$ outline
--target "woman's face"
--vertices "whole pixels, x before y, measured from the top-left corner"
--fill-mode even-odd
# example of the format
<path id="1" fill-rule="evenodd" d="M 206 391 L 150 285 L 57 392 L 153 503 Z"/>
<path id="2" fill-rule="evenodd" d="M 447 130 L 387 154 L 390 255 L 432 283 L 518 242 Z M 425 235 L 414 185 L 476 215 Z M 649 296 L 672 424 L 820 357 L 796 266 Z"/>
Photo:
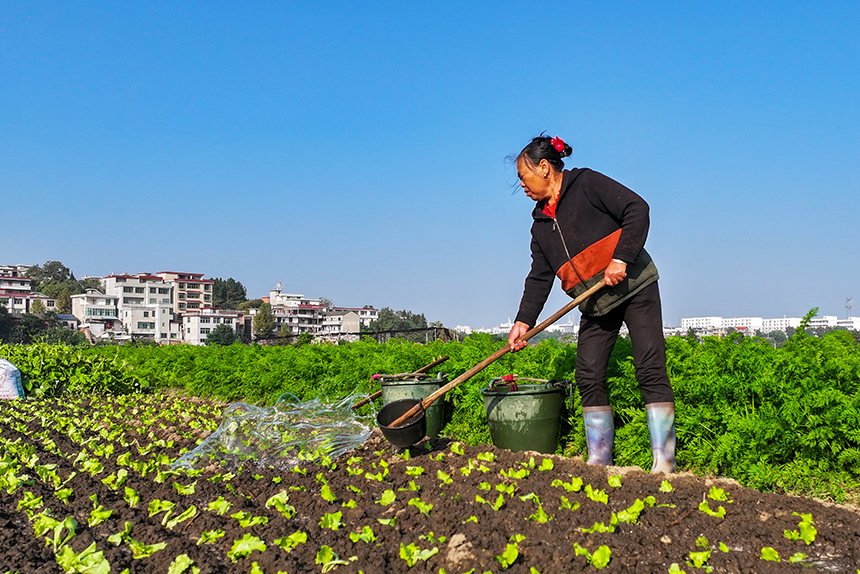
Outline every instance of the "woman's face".
<path id="1" fill-rule="evenodd" d="M 546 171 L 550 168 L 549 164 L 544 160 L 537 166 L 532 165 L 521 155 L 517 161 L 517 169 L 520 185 L 528 197 L 535 201 L 550 199 L 553 194 Z"/>

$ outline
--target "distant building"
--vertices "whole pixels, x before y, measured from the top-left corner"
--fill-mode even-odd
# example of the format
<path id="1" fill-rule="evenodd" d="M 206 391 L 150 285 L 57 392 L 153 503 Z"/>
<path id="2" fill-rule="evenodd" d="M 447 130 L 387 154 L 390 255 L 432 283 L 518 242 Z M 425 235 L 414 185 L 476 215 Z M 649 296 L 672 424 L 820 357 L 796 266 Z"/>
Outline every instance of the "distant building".
<path id="1" fill-rule="evenodd" d="M 196 345 L 204 345 L 208 335 L 221 324 L 229 325 L 234 334 L 241 335 L 243 328 L 243 313 L 239 311 L 223 310 L 219 308 L 205 307 L 182 314 L 182 340 L 186 343 Z"/>
<path id="2" fill-rule="evenodd" d="M 196 273 L 163 271 L 155 274 L 174 287 L 175 297 L 173 307 L 173 313 L 182 313 L 199 309 L 213 306 L 213 296 L 214 280 L 203 279 L 204 273 Z"/>
<path id="3" fill-rule="evenodd" d="M 118 316 L 118 308 L 119 296 L 110 294 L 104 294 L 94 289 L 89 289 L 83 294 L 71 295 L 72 309 L 72 315 L 79 320 L 79 328 L 88 329 L 93 338 L 116 338 L 127 333 Z"/>
<path id="4" fill-rule="evenodd" d="M 173 286 L 162 277 L 145 274 L 125 275 L 109 275 L 102 279 L 106 294 L 118 296 L 118 316 L 128 334 L 135 339 L 148 339 L 163 343 L 169 342 L 170 326 L 173 310 Z"/>

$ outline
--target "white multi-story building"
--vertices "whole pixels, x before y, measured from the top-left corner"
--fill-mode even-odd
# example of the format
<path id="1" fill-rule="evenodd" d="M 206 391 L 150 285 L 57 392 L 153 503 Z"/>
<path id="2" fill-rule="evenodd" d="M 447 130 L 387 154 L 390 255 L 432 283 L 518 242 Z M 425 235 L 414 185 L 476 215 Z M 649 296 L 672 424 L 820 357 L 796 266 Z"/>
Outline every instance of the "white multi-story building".
<path id="1" fill-rule="evenodd" d="M 809 320 L 808 326 L 811 328 L 833 328 L 837 327 L 838 320 L 836 316 L 820 316 L 818 317 L 814 317 Z"/>
<path id="2" fill-rule="evenodd" d="M 837 321 L 837 326 L 845 329 L 852 330 L 860 331 L 860 317 L 848 317 L 848 318 Z"/>
<path id="3" fill-rule="evenodd" d="M 92 336 L 97 338 L 126 335 L 125 330 L 119 318 L 118 313 L 119 296 L 102 293 L 94 289 L 89 289 L 83 294 L 71 295 L 72 313 L 80 322 L 80 328 L 87 328 Z"/>
<path id="4" fill-rule="evenodd" d="M 20 314 L 29 312 L 31 288 L 31 279 L 22 275 L 17 266 L 0 266 L 0 305 L 4 306 L 11 313 L 15 313 Z"/>
<path id="5" fill-rule="evenodd" d="M 704 329 L 718 329 L 722 328 L 722 317 L 697 317 L 693 318 L 682 318 L 681 323 L 681 329 L 685 331 L 685 332 L 691 328 L 695 330 Z"/>
<path id="6" fill-rule="evenodd" d="M 208 307 L 212 307 L 214 280 L 203 279 L 204 273 L 196 273 L 163 271 L 154 274 L 173 286 L 175 296 L 173 308 L 174 313 L 182 313 Z"/>
<path id="7" fill-rule="evenodd" d="M 147 274 L 139 274 L 109 275 L 102 279 L 106 294 L 116 295 L 119 299 L 118 308 L 118 316 L 131 338 L 151 339 L 163 343 L 169 342 L 173 309 L 173 286 L 161 277 Z"/>
<path id="8" fill-rule="evenodd" d="M 221 324 L 229 325 L 235 335 L 241 325 L 244 314 L 242 312 L 210 307 L 205 307 L 184 313 L 181 320 L 182 324 L 182 338 L 185 343 L 197 345 L 204 345 L 208 335 Z"/>
<path id="9" fill-rule="evenodd" d="M 721 325 L 723 329 L 727 329 L 744 330 L 749 333 L 753 333 L 758 330 L 762 330 L 763 320 L 761 317 L 743 317 L 739 318 L 722 318 Z"/>
<path id="10" fill-rule="evenodd" d="M 780 331 L 787 332 L 788 327 L 789 328 L 797 329 L 803 319 L 792 317 L 793 318 L 784 317 L 780 318 L 764 319 L 763 318 L 762 323 L 761 331 L 766 334 L 775 331 Z"/>

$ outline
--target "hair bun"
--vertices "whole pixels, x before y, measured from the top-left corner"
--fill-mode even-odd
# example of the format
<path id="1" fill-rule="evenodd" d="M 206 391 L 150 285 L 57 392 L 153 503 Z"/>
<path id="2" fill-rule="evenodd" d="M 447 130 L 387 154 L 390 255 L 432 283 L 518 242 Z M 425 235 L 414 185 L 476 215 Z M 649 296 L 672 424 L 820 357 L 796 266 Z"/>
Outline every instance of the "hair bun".
<path id="1" fill-rule="evenodd" d="M 560 157 L 565 158 L 571 156 L 573 151 L 572 147 L 565 143 L 564 148 L 560 153 Z"/>
<path id="2" fill-rule="evenodd" d="M 572 148 L 562 140 L 559 136 L 555 136 L 554 138 L 550 138 L 550 144 L 559 154 L 561 158 L 569 157 L 572 153 Z"/>

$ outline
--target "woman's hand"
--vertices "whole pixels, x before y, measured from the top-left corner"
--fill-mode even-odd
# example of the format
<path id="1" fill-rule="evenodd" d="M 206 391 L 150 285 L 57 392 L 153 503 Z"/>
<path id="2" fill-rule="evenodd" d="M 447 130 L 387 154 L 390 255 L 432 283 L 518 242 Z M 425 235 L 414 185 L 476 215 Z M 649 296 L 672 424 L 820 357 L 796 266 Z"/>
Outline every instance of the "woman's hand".
<path id="1" fill-rule="evenodd" d="M 604 273 L 604 283 L 609 286 L 614 286 L 621 282 L 627 275 L 626 270 L 627 266 L 626 263 L 613 259 L 607 267 Z"/>
<path id="2" fill-rule="evenodd" d="M 509 344 L 513 353 L 524 348 L 529 344 L 525 341 L 517 341 L 519 337 L 525 334 L 530 328 L 527 324 L 519 321 L 514 323 L 509 335 Z"/>

